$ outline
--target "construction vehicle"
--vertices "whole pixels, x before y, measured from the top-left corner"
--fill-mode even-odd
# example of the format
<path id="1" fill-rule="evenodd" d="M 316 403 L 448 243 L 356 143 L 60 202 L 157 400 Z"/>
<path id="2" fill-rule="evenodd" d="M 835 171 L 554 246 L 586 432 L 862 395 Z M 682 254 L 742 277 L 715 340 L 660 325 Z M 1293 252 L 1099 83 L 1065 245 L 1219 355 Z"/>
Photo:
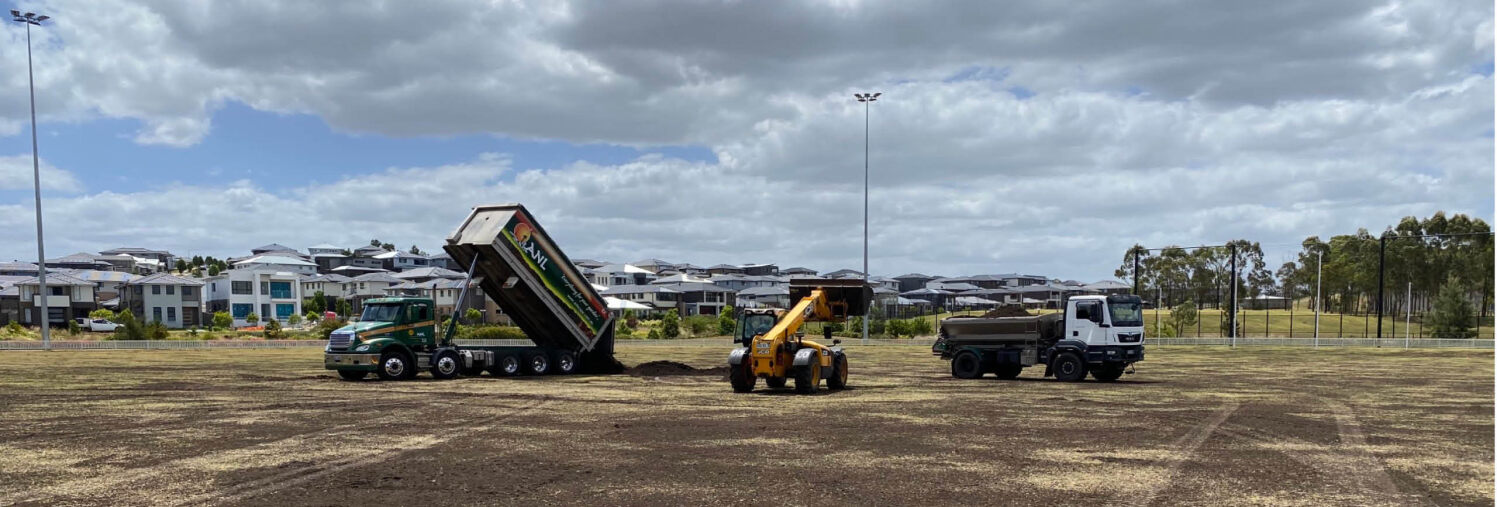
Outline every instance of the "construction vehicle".
<path id="1" fill-rule="evenodd" d="M 1119 379 L 1136 362 L 1144 360 L 1144 334 L 1141 299 L 1134 295 L 1083 295 L 1070 297 L 1062 304 L 1063 312 L 1036 316 L 987 318 L 973 317 L 953 317 L 941 320 L 939 336 L 932 348 L 934 354 L 951 361 L 951 374 L 956 378 L 973 379 L 991 372 L 1001 379 L 1017 378 L 1024 368 L 1040 364 L 1045 366 L 1044 376 L 1064 381 L 1081 381 L 1090 373 L 1098 381 L 1110 382 Z"/>
<path id="2" fill-rule="evenodd" d="M 848 362 L 839 340 L 831 340 L 832 327 L 823 326 L 823 334 L 829 345 L 805 339 L 799 328 L 808 321 L 839 321 L 851 316 L 865 316 L 872 298 L 872 289 L 862 280 L 832 279 L 793 279 L 790 283 L 790 299 L 798 302 L 789 310 L 767 309 L 744 309 L 740 315 L 734 340 L 745 345 L 732 351 L 729 356 L 730 380 L 734 391 L 741 393 L 752 392 L 759 377 L 764 379 L 770 388 L 783 388 L 789 379 L 794 378 L 796 392 L 815 393 L 824 378 L 829 389 L 842 389 L 847 385 Z"/>
<path id="3" fill-rule="evenodd" d="M 467 266 L 467 279 L 454 308 L 462 308 L 473 284 L 481 288 L 525 334 L 531 344 L 456 345 L 456 315 L 440 335 L 434 299 L 418 297 L 392 297 L 366 300 L 360 320 L 332 332 L 325 350 L 325 369 L 336 370 L 342 378 L 355 381 L 375 372 L 382 380 L 411 379 L 424 369 L 440 380 L 489 371 L 494 376 L 614 370 L 620 365 L 613 359 L 614 321 L 603 300 L 521 204 L 476 206 L 458 229 L 447 238 L 444 249 L 459 265 Z"/>

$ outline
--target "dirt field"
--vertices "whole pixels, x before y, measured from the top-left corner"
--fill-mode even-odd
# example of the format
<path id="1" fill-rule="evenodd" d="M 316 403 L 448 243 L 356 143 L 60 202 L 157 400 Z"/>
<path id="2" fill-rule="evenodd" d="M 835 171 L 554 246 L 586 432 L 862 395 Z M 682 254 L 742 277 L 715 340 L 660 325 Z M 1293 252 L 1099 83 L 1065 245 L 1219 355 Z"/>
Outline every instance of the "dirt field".
<path id="1" fill-rule="evenodd" d="M 654 376 L 625 375 L 403 382 L 343 382 L 321 369 L 319 350 L 188 352 L 0 352 L 0 505 L 116 504 L 139 505 L 254 504 L 258 505 L 659 504 L 749 503 L 774 505 L 989 504 L 1292 504 L 1296 505 L 1493 504 L 1493 360 L 1490 352 L 1453 351 L 1155 348 L 1136 373 L 1115 384 L 1053 382 L 1030 370 L 1018 381 L 956 380 L 924 347 L 851 347 L 852 390 L 811 396 L 764 392 L 735 396 L 719 372 Z M 707 369 L 722 366 L 727 348 L 621 345 L 620 359 L 629 366 L 667 358 Z"/>

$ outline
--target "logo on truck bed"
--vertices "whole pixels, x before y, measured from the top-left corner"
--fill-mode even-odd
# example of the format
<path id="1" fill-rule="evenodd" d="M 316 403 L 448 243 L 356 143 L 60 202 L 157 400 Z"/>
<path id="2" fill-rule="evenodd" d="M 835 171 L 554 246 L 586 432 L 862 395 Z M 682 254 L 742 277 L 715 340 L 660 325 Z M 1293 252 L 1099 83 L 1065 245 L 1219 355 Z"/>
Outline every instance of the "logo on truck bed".
<path id="1" fill-rule="evenodd" d="M 558 256 L 556 250 L 542 235 L 537 234 L 534 226 L 521 213 L 516 213 L 507 227 L 503 230 L 503 234 L 514 247 L 525 253 L 524 257 L 528 266 L 537 274 L 547 288 L 571 310 L 589 337 L 595 336 L 607 319 L 607 307 L 578 287 L 586 281 L 576 279 L 561 268 L 552 260 Z"/>

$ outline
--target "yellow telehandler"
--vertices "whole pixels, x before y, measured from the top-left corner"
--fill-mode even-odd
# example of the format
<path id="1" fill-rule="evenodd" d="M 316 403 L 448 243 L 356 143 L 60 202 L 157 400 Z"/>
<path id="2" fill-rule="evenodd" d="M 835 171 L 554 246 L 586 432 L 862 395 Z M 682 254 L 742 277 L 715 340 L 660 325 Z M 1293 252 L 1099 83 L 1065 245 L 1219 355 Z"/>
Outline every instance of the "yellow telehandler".
<path id="1" fill-rule="evenodd" d="M 797 301 L 791 309 L 744 309 L 740 314 L 734 340 L 744 345 L 729 353 L 730 381 L 735 392 L 744 393 L 753 391 L 758 378 L 764 378 L 770 388 L 783 388 L 791 377 L 795 380 L 795 391 L 801 393 L 815 393 L 824 378 L 829 389 L 841 389 L 847 385 L 848 362 L 839 340 L 831 340 L 831 327 L 823 327 L 823 337 L 830 341 L 830 346 L 804 339 L 799 329 L 807 321 L 840 321 L 851 316 L 865 316 L 872 299 L 872 289 L 862 280 L 832 279 L 795 279 L 790 282 L 790 301 Z"/>

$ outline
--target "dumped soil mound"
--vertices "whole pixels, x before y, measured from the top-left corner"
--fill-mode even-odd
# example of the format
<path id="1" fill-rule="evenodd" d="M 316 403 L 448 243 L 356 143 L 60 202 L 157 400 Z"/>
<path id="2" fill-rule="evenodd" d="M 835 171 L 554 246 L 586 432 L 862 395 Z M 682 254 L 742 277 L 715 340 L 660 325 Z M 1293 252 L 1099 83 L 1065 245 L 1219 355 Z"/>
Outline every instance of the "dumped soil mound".
<path id="1" fill-rule="evenodd" d="M 981 316 L 985 318 L 1010 317 L 1020 317 L 1031 316 L 1031 314 L 1020 306 L 1016 305 L 1005 305 L 989 311 Z"/>
<path id="2" fill-rule="evenodd" d="M 643 377 L 670 376 L 726 376 L 728 372 L 728 367 L 700 369 L 679 362 L 662 360 L 643 363 L 632 368 L 627 369 L 626 373 L 632 376 Z"/>

